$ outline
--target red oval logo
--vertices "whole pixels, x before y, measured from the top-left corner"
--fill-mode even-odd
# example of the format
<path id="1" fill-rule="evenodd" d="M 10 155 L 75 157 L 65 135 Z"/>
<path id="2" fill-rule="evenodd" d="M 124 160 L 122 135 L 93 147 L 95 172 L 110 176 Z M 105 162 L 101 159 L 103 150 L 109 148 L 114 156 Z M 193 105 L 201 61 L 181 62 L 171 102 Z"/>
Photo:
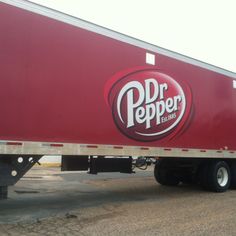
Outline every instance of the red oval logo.
<path id="1" fill-rule="evenodd" d="M 124 134 L 130 138 L 141 141 L 153 141 L 163 138 L 179 131 L 185 122 L 190 111 L 191 103 L 191 93 L 187 86 L 182 86 L 175 80 L 171 77 L 154 69 L 143 69 L 141 70 L 129 71 L 125 73 L 119 73 L 111 78 L 111 79 L 106 86 L 105 91 L 106 99 L 111 109 L 114 121 L 119 130 Z"/>

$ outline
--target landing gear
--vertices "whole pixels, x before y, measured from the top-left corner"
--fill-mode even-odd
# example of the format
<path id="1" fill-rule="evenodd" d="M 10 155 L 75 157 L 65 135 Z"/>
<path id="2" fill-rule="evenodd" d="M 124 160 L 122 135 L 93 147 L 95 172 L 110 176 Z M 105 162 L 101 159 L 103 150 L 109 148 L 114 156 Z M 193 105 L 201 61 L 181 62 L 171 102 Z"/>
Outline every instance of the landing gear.
<path id="1" fill-rule="evenodd" d="M 8 186 L 0 186 L 0 200 L 3 199 L 7 199 L 8 193 Z"/>
<path id="2" fill-rule="evenodd" d="M 23 155 L 19 157 L 18 155 L 0 155 L 0 201 L 1 199 L 5 199 L 7 198 L 8 186 L 13 185 L 22 177 L 23 177 L 26 172 L 31 169 L 31 168 L 34 164 L 38 162 L 41 157 L 42 156 L 27 156 Z"/>

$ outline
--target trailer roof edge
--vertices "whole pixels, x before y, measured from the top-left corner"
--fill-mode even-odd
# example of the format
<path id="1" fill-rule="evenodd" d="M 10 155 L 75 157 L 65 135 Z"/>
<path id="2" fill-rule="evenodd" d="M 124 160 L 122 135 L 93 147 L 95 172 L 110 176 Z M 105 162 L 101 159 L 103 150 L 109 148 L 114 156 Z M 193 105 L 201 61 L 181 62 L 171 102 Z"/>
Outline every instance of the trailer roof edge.
<path id="1" fill-rule="evenodd" d="M 213 71 L 236 79 L 236 73 L 210 64 L 190 57 L 184 55 L 149 43 L 135 38 L 115 31 L 95 24 L 67 14 L 44 6 L 29 1 L 23 0 L 0 0 L 2 2 L 32 12 L 54 19 L 71 25 L 91 31 L 120 41 L 148 50 L 148 51 L 158 53 L 181 61 Z"/>

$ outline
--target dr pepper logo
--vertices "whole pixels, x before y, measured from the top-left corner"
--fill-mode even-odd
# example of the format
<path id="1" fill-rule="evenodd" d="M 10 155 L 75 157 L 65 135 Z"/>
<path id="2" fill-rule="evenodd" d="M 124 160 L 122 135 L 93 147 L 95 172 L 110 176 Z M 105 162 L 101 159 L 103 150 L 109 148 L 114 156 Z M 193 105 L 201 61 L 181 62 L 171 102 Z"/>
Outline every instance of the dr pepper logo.
<path id="1" fill-rule="evenodd" d="M 152 68 L 141 68 L 118 73 L 109 80 L 105 87 L 105 98 L 111 110 L 114 121 L 119 130 L 128 137 L 140 141 L 152 141 L 165 138 L 163 137 L 171 137 L 177 133 L 182 128 L 186 121 L 190 112 L 191 104 L 191 94 L 187 84 L 181 84 L 171 77 L 170 76 Z"/>

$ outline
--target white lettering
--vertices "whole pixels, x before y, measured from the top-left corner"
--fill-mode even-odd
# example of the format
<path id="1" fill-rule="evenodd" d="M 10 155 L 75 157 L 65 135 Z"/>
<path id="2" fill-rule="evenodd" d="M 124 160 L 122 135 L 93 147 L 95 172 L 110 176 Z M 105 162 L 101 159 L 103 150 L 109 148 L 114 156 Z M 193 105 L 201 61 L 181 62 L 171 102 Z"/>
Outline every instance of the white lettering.
<path id="1" fill-rule="evenodd" d="M 135 126 L 135 124 L 145 124 L 145 128 L 148 129 L 153 125 L 159 125 L 173 119 L 177 119 L 176 111 L 178 111 L 180 104 L 184 98 L 184 107 L 185 105 L 185 99 L 184 95 L 178 95 L 171 97 L 166 98 L 166 94 L 165 94 L 168 90 L 168 83 L 158 83 L 156 79 L 150 78 L 145 80 L 144 87 L 140 82 L 136 81 L 132 81 L 128 83 L 123 87 L 118 95 L 117 100 L 117 107 L 118 115 L 122 123 L 125 123 L 126 119 L 126 127 L 129 128 Z M 122 105 L 126 100 L 122 100 L 125 96 L 127 100 L 127 117 L 123 117 L 121 109 Z"/>
<path id="2" fill-rule="evenodd" d="M 157 99 L 159 91 L 159 87 L 157 82 L 156 80 L 151 78 L 152 79 L 149 79 L 145 80 L 145 88 L 146 100 L 146 104 L 153 102 Z M 152 98 L 151 95 L 151 87 L 153 87 L 154 92 Z M 154 86 L 151 86 L 152 85 Z"/>

